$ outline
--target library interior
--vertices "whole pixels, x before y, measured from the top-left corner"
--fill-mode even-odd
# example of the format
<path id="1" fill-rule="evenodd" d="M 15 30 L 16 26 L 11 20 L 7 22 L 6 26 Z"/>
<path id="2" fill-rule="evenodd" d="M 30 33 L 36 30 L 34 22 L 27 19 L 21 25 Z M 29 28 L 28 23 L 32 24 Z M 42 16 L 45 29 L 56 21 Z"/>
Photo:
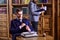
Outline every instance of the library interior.
<path id="1" fill-rule="evenodd" d="M 42 7 L 46 6 L 47 8 L 48 9 L 44 12 L 42 12 L 39 18 L 38 27 L 38 37 L 24 38 L 19 36 L 15 38 L 18 40 L 60 40 L 60 0 L 39 0 L 37 1 L 37 5 L 38 7 Z M 10 24 L 11 20 L 15 19 L 16 17 L 15 12 L 16 14 L 16 9 L 19 8 L 17 9 L 22 8 L 23 12 L 23 17 L 27 18 L 28 20 L 29 18 L 29 14 L 28 5 L 30 1 L 31 0 L 0 0 L 0 40 L 12 40 L 12 36 L 11 35 L 9 32 Z M 45 36 L 43 36 L 43 33 L 45 33 Z"/>

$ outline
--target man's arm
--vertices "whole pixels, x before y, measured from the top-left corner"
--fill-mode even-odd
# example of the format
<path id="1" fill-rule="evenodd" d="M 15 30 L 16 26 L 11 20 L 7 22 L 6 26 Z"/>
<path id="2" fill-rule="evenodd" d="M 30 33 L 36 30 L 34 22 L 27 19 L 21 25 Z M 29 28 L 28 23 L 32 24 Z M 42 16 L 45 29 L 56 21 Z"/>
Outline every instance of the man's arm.
<path id="1" fill-rule="evenodd" d="M 12 32 L 16 32 L 20 29 L 19 28 L 14 22 L 15 21 L 11 21 L 10 30 Z"/>
<path id="2" fill-rule="evenodd" d="M 33 2 L 30 2 L 30 5 L 31 11 L 33 14 L 34 15 L 40 15 L 40 13 L 39 12 L 35 12 L 37 9 L 38 11 L 37 7 L 36 10 L 35 10 L 35 6 L 34 6 Z"/>
<path id="3" fill-rule="evenodd" d="M 26 20 L 26 24 L 30 29 L 28 30 L 34 31 L 34 30 L 29 20 Z"/>
<path id="4" fill-rule="evenodd" d="M 29 27 L 29 26 L 24 23 L 23 23 L 18 27 L 21 29 L 26 26 L 26 30 L 31 31 Z"/>
<path id="5" fill-rule="evenodd" d="M 25 26 L 27 25 L 24 23 L 23 23 L 18 27 L 21 29 Z"/>
<path id="6" fill-rule="evenodd" d="M 47 10 L 47 7 L 46 6 L 38 8 L 37 9 L 37 5 L 36 4 L 36 9 L 35 11 L 35 7 L 33 3 L 31 1 L 30 3 L 30 7 L 33 14 L 34 15 L 40 15 L 42 12 Z"/>

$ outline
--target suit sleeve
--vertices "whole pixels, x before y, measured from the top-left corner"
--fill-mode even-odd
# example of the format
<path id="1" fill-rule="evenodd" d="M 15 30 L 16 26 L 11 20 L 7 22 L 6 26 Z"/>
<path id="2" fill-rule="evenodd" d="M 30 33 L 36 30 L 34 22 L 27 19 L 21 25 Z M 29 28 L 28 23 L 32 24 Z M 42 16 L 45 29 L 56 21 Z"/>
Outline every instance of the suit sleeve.
<path id="1" fill-rule="evenodd" d="M 35 31 L 34 30 L 29 20 L 26 21 L 26 25 L 28 25 L 31 30 L 31 31 Z"/>
<path id="2" fill-rule="evenodd" d="M 16 32 L 20 29 L 19 28 L 18 26 L 20 25 L 16 25 L 13 20 L 12 22 L 11 20 L 10 31 L 15 33 Z"/>

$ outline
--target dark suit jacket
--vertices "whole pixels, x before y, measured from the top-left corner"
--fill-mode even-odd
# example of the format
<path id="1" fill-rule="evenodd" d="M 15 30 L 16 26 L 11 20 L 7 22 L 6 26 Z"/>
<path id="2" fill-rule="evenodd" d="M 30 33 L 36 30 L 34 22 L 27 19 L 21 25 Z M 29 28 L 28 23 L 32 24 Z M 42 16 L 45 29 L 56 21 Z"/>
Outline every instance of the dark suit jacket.
<path id="1" fill-rule="evenodd" d="M 19 26 L 23 23 L 24 23 L 30 27 L 31 31 L 33 31 L 33 29 L 31 25 L 30 24 L 29 20 L 28 20 L 24 18 L 21 23 L 20 20 L 16 19 L 15 19 L 11 21 L 10 29 L 10 33 L 15 34 L 16 33 L 20 33 L 28 30 L 25 29 L 25 27 L 21 28 L 23 29 L 19 29 Z"/>

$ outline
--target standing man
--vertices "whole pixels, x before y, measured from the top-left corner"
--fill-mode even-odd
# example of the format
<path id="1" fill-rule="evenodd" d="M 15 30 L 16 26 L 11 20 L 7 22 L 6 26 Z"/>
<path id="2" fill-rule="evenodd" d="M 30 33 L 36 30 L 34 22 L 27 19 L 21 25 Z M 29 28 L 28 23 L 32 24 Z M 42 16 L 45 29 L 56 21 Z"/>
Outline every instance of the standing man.
<path id="1" fill-rule="evenodd" d="M 30 20 L 35 31 L 38 33 L 38 25 L 39 17 L 42 11 L 43 12 L 46 10 L 45 7 L 43 7 L 39 8 L 36 3 L 38 1 L 36 0 L 31 0 L 29 3 L 28 9 L 29 7 L 29 12 Z"/>

